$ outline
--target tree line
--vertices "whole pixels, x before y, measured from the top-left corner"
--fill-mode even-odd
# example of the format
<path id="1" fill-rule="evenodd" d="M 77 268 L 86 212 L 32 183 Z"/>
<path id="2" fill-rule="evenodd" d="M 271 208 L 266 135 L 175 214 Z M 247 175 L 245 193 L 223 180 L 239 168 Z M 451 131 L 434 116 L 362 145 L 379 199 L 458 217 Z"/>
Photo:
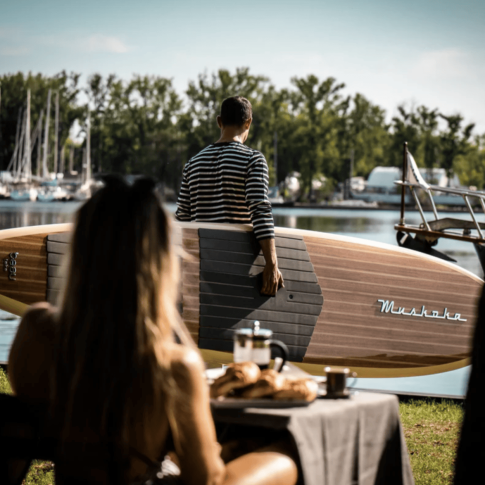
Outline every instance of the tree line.
<path id="1" fill-rule="evenodd" d="M 387 123 L 385 110 L 359 93 L 352 96 L 344 94 L 345 85 L 332 77 L 323 80 L 313 75 L 292 78 L 290 88 L 277 89 L 267 77 L 252 74 L 248 68 L 239 68 L 233 73 L 222 69 L 211 75 L 203 74 L 189 84 L 183 96 L 175 90 L 171 79 L 154 76 L 134 76 L 128 82 L 113 75 L 104 77 L 99 74 L 90 75 L 85 86 L 81 86 L 79 74 L 62 72 L 52 77 L 19 73 L 0 76 L 0 170 L 6 169 L 14 151 L 19 113 L 25 104 L 27 89 L 31 91 L 31 126 L 36 126 L 41 111 L 45 110 L 48 89 L 59 92 L 60 115 L 58 148 L 74 146 L 74 167 L 80 170 L 85 141 L 77 144 L 68 138 L 74 122 L 84 129 L 89 116 L 91 139 L 91 158 L 94 172 L 113 172 L 125 174 L 144 174 L 156 177 L 168 188 L 178 191 L 183 167 L 187 160 L 220 136 L 215 120 L 223 98 L 237 94 L 248 98 L 253 106 L 253 123 L 247 144 L 263 152 L 268 162 L 271 186 L 281 182 L 291 172 L 300 172 L 303 200 L 311 195 L 312 180 L 325 176 L 329 188 L 349 177 L 349 159 L 353 158 L 353 175 L 367 177 L 374 166 L 402 166 L 402 143 L 406 140 L 419 166 L 430 168 L 441 167 L 450 175 L 457 174 L 462 184 L 482 189 L 485 185 L 485 135 L 474 134 L 474 125 L 467 123 L 461 114 L 446 114 L 422 105 L 414 107 L 399 106 L 395 117 Z M 50 138 L 54 137 L 53 118 L 51 114 Z M 52 147 L 48 163 L 53 164 Z M 37 163 L 34 149 L 33 164 Z"/>

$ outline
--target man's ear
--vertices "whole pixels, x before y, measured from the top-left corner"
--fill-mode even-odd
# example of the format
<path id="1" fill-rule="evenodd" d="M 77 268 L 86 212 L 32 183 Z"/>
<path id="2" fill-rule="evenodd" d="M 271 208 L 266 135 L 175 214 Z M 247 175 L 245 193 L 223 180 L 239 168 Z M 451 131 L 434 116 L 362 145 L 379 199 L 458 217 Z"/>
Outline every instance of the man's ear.
<path id="1" fill-rule="evenodd" d="M 222 119 L 220 115 L 218 115 L 216 119 L 218 125 L 221 130 L 223 128 Z"/>
<path id="2" fill-rule="evenodd" d="M 252 118 L 251 118 L 245 122 L 244 126 L 245 130 L 249 130 L 250 127 L 252 122 Z"/>

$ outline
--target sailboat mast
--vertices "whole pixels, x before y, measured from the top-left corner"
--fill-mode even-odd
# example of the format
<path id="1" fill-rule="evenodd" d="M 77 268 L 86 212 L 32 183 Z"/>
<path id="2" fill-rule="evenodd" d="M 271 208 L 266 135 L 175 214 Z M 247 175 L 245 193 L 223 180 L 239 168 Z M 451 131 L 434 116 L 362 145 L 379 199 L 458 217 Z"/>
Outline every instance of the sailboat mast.
<path id="1" fill-rule="evenodd" d="M 88 182 L 91 178 L 91 164 L 90 151 L 91 147 L 90 138 L 90 117 L 88 114 L 87 125 L 87 130 L 86 151 L 86 178 L 85 182 Z"/>
<path id="2" fill-rule="evenodd" d="M 54 173 L 56 178 L 57 178 L 58 166 L 58 143 L 59 121 L 59 91 L 56 92 L 55 107 L 55 130 L 54 153 Z"/>
<path id="3" fill-rule="evenodd" d="M 20 128 L 22 116 L 22 108 L 19 109 L 18 117 L 16 133 L 15 144 L 14 152 L 7 168 L 7 171 L 12 171 L 12 175 L 15 171 L 16 163 L 16 158 L 18 153 L 19 143 Z"/>
<path id="4" fill-rule="evenodd" d="M 82 165 L 81 182 L 81 186 L 84 185 L 84 184 L 86 180 L 86 170 L 87 172 L 86 165 L 87 167 L 86 160 L 86 148 L 83 148 L 82 155 Z"/>
<path id="5" fill-rule="evenodd" d="M 38 124 L 37 148 L 36 169 L 36 173 L 37 177 L 41 177 L 41 158 L 42 154 L 41 150 L 42 146 L 42 135 L 43 119 L 44 113 L 43 108 L 40 113 Z"/>
<path id="6" fill-rule="evenodd" d="M 47 179 L 49 174 L 47 165 L 48 143 L 49 122 L 50 112 L 51 90 L 50 88 L 48 91 L 46 116 L 44 136 L 44 145 L 42 178 Z"/>
<path id="7" fill-rule="evenodd" d="M 72 176 L 73 171 L 74 157 L 74 147 L 71 143 L 70 147 L 69 158 L 69 172 Z"/>
<path id="8" fill-rule="evenodd" d="M 24 159 L 22 163 L 22 170 L 28 182 L 32 181 L 31 180 L 31 127 L 30 129 L 31 121 L 31 93 L 29 88 L 27 92 L 26 124 L 25 131 Z"/>
<path id="9" fill-rule="evenodd" d="M 65 143 L 62 147 L 60 155 L 60 167 L 59 172 L 63 174 L 64 174 L 65 170 L 65 151 L 66 145 Z"/>
<path id="10" fill-rule="evenodd" d="M 27 110 L 25 110 L 23 115 L 22 122 L 22 128 L 20 136 L 18 145 L 19 149 L 15 162 L 14 170 L 15 178 L 18 180 L 20 176 L 22 168 L 22 162 L 24 158 L 24 152 L 25 134 Z"/>

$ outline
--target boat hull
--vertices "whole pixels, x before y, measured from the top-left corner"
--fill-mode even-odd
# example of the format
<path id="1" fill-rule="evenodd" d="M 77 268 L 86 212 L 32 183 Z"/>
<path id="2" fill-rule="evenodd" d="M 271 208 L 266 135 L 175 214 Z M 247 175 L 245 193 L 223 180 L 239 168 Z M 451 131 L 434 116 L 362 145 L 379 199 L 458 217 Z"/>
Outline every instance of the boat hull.
<path id="1" fill-rule="evenodd" d="M 276 228 L 279 265 L 285 279 L 285 288 L 280 290 L 275 298 L 260 296 L 259 291 L 264 260 L 249 226 L 177 223 L 175 227 L 177 241 L 193 258 L 182 263 L 182 315 L 188 329 L 209 364 L 215 365 L 231 361 L 232 336 L 236 328 L 249 325 L 257 318 L 263 327 L 272 328 L 274 337 L 288 344 L 292 362 L 315 375 L 322 374 L 324 365 L 348 366 L 362 377 L 391 377 L 423 375 L 453 370 L 469 364 L 470 348 L 477 302 L 484 281 L 471 273 L 448 262 L 402 248 L 344 236 L 283 228 Z M 68 247 L 70 224 L 0 230 L 0 252 L 7 265 L 0 282 L 0 308 L 20 315 L 33 302 L 47 300 L 54 303 L 64 283 L 61 266 Z M 16 252 L 15 279 L 10 278 L 9 254 Z"/>

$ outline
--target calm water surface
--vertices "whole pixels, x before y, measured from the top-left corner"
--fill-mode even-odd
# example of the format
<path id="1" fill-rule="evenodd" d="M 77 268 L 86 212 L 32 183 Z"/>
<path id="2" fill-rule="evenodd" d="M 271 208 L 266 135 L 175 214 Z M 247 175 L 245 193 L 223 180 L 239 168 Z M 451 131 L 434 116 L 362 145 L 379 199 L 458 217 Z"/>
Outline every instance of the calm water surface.
<path id="1" fill-rule="evenodd" d="M 274 208 L 275 222 L 277 226 L 327 232 L 361 238 L 396 245 L 394 226 L 399 220 L 399 211 L 323 209 L 302 209 Z M 74 214 L 80 203 L 75 202 L 59 203 L 0 201 L 0 229 L 36 225 L 73 222 Z M 464 394 L 468 378 L 469 368 L 431 376 L 389 379 L 357 379 L 355 387 L 364 388 L 458 396 Z M 439 242 L 437 248 L 457 260 L 457 264 L 483 278 L 483 274 L 472 245 L 456 241 L 444 240 Z M 6 361 L 11 342 L 18 324 L 19 319 L 0 310 L 0 361 Z M 406 222 L 415 224 L 420 222 L 419 215 L 416 211 L 406 214 Z M 461 217 L 465 214 L 447 213 L 440 213 L 440 217 Z M 175 204 L 167 204 L 170 212 L 175 212 Z M 485 222 L 485 216 L 480 219 Z"/>

